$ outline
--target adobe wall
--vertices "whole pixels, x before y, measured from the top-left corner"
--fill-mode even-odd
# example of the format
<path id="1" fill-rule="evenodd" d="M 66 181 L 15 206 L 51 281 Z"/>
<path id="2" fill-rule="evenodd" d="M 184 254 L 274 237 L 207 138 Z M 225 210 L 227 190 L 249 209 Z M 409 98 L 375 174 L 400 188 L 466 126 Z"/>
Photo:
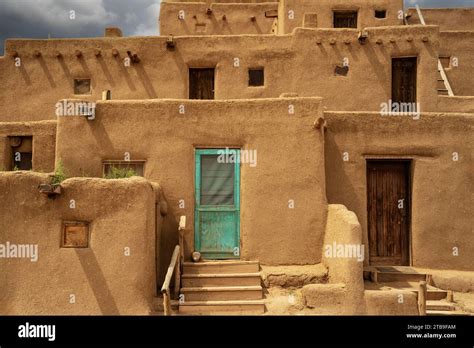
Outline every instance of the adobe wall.
<path id="1" fill-rule="evenodd" d="M 412 194 L 411 223 L 412 266 L 439 269 L 473 270 L 472 257 L 474 253 L 474 240 L 465 237 L 471 235 L 473 222 L 471 197 L 472 185 L 473 114 L 422 114 L 418 121 L 406 116 L 387 116 L 383 117 L 376 113 L 360 113 L 326 112 L 327 126 L 325 145 L 327 188 L 327 195 L 329 203 L 343 204 L 356 213 L 362 227 L 364 241 L 367 246 L 367 212 L 366 159 L 384 158 L 412 159 L 411 189 Z M 459 249 L 459 256 L 453 256 L 453 246 Z M 342 159 L 344 151 L 350 156 L 347 162 Z M 458 152 L 459 160 L 453 161 L 453 152 Z"/>
<path id="2" fill-rule="evenodd" d="M 453 90 L 454 95 L 465 96 L 474 96 L 474 84 L 472 81 L 472 73 L 474 70 L 474 31 L 454 31 L 452 32 L 440 32 L 440 48 L 439 55 L 443 57 L 451 57 L 451 63 L 449 68 L 445 69 L 447 76 Z M 455 63 L 454 58 L 458 61 Z"/>
<path id="3" fill-rule="evenodd" d="M 102 160 L 123 159 L 125 152 L 129 152 L 132 160 L 146 160 L 144 177 L 160 183 L 166 192 L 169 213 L 177 217 L 184 214 L 188 219 L 185 234 L 185 256 L 187 260 L 194 249 L 194 158 L 195 148 L 205 147 L 224 148 L 228 146 L 257 151 L 257 165 L 253 168 L 247 163 L 241 165 L 241 259 L 260 260 L 264 264 L 314 264 L 320 262 L 322 241 L 326 220 L 326 204 L 323 142 L 321 131 L 313 128 L 313 123 L 321 113 L 319 98 L 282 98 L 276 99 L 213 101 L 168 100 L 140 101 L 106 101 L 97 103 L 96 120 L 90 121 L 82 117 L 62 117 L 58 119 L 57 157 L 63 159 L 65 167 L 73 173 L 87 172 L 90 176 L 102 176 Z M 173 244 L 174 235 L 162 234 L 163 243 Z M 294 106 L 294 114 L 288 114 L 290 104 Z M 185 114 L 179 114 L 180 105 L 184 106 Z M 294 200 L 294 210 L 289 207 L 289 200 Z M 178 203 L 184 199 L 184 208 Z"/>
<path id="4" fill-rule="evenodd" d="M 474 31 L 474 8 L 438 8 L 436 9 L 422 8 L 421 11 L 426 24 L 431 25 L 439 25 L 441 31 Z M 417 12 L 415 8 L 410 8 L 406 11 L 411 17 L 408 18 L 408 24 L 420 24 L 420 20 Z"/>
<path id="5" fill-rule="evenodd" d="M 56 122 L 57 121 L 39 121 L 37 122 L 0 122 L 0 171 L 5 170 L 11 170 L 11 157 L 9 136 L 33 136 L 33 141 L 32 170 L 39 172 L 50 172 L 54 171 L 55 161 Z"/>
<path id="6" fill-rule="evenodd" d="M 303 27 L 304 13 L 317 13 L 317 28 L 334 28 L 333 15 L 333 10 L 349 10 L 358 11 L 357 26 L 359 30 L 368 27 L 403 25 L 403 18 L 399 19 L 399 11 L 403 11 L 403 0 L 354 0 L 350 1 L 344 0 L 280 0 L 279 5 L 278 30 L 279 34 L 291 33 L 297 27 Z M 380 19 L 375 17 L 375 10 L 386 10 L 386 18 Z M 292 19 L 289 11 L 292 11 Z"/>
<path id="7" fill-rule="evenodd" d="M 448 96 L 440 95 L 438 98 L 438 110 L 441 112 L 448 112 L 469 113 L 474 113 L 474 96 Z"/>
<path id="8" fill-rule="evenodd" d="M 2 172 L 0 176 L 0 209 L 1 213 L 0 228 L 0 243 L 38 244 L 38 260 L 34 262 L 24 258 L 0 258 L 0 294 L 0 313 L 5 315 L 32 314 L 64 315 L 135 314 L 147 315 L 151 309 L 156 286 L 155 261 L 155 206 L 156 194 L 149 182 L 137 177 L 125 180 L 111 180 L 87 178 L 72 178 L 61 183 L 63 193 L 53 200 L 38 192 L 37 187 L 40 183 L 49 183 L 48 175 L 29 172 Z M 60 248 L 62 221 L 90 221 L 90 248 Z M 75 209 L 70 208 L 70 199 L 75 199 Z M 75 303 L 70 303 L 70 295 L 75 295 Z M 129 247 L 130 255 L 125 255 L 125 247 Z"/>
<path id="9" fill-rule="evenodd" d="M 93 101 L 100 99 L 103 90 L 108 89 L 112 90 L 112 99 L 137 99 L 160 98 L 188 99 L 188 67 L 216 67 L 215 99 L 242 99 L 279 97 L 283 93 L 296 93 L 300 96 L 322 96 L 327 110 L 360 110 L 379 111 L 381 102 L 387 102 L 391 95 L 391 57 L 418 55 L 418 98 L 424 111 L 435 111 L 437 103 L 436 81 L 437 75 L 438 28 L 433 26 L 368 28 L 369 38 L 365 45 L 360 45 L 357 39 L 358 30 L 297 29 L 293 35 L 276 36 L 264 35 L 185 37 L 175 38 L 175 51 L 166 50 L 166 37 L 29 40 L 6 40 L 6 57 L 0 60 L 0 80 L 3 84 L 0 94 L 0 121 L 17 121 L 55 119 L 55 105 L 59 99 L 79 97 Z M 92 78 L 92 93 L 89 97 L 73 95 L 73 78 Z M 248 87 L 248 68 L 260 66 L 265 68 L 265 85 L 261 87 Z M 123 61 L 127 50 L 139 55 L 141 62 L 125 68 Z M 335 67 L 344 65 L 344 57 L 348 60 L 349 70 L 347 76 L 335 76 Z M 16 67 L 12 55 L 15 50 L 23 62 L 20 67 Z M 119 57 L 112 57 L 112 49 L 118 49 Z M 78 59 L 75 55 L 76 50 L 82 51 L 82 57 Z M 100 48 L 101 56 L 95 57 L 95 48 Z M 234 67 L 234 58 L 239 58 L 239 67 Z M 34 57 L 35 50 L 41 52 L 41 57 Z M 63 55 L 61 59 L 56 58 L 57 50 Z M 353 97 L 355 90 L 358 98 Z"/>
<path id="10" fill-rule="evenodd" d="M 277 13 L 278 6 L 278 2 L 248 3 L 237 3 L 237 1 L 232 1 L 236 3 L 213 3 L 209 6 L 204 2 L 161 2 L 159 23 L 160 29 L 160 35 L 166 36 L 171 35 L 177 36 L 198 35 L 229 35 L 252 34 L 271 34 L 273 25 L 277 18 L 265 16 L 267 11 L 272 11 Z M 206 14 L 209 7 L 213 13 Z M 185 17 L 178 18 L 183 12 Z"/>

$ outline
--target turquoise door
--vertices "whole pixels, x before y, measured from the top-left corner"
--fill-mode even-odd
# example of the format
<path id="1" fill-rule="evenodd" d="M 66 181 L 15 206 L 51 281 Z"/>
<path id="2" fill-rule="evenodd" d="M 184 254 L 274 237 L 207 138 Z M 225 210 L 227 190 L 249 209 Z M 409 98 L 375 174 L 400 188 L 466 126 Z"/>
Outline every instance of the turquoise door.
<path id="1" fill-rule="evenodd" d="M 200 252 L 205 259 L 233 259 L 240 258 L 240 149 L 201 149 L 196 151 L 195 190 L 195 250 Z"/>

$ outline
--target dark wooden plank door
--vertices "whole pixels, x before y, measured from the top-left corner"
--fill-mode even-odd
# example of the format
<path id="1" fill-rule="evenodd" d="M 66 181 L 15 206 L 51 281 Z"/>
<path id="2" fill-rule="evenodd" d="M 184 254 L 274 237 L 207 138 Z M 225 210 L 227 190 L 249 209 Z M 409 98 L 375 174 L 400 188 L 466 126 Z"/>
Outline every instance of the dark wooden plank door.
<path id="1" fill-rule="evenodd" d="M 410 194 L 409 185 L 410 161 L 367 161 L 367 186 L 369 251 L 371 265 L 409 265 L 409 248 Z"/>
<path id="2" fill-rule="evenodd" d="M 214 68 L 189 68 L 189 99 L 214 99 Z"/>
<path id="3" fill-rule="evenodd" d="M 416 103 L 416 92 L 417 70 L 417 57 L 408 57 L 406 58 L 392 58 L 392 103 Z"/>

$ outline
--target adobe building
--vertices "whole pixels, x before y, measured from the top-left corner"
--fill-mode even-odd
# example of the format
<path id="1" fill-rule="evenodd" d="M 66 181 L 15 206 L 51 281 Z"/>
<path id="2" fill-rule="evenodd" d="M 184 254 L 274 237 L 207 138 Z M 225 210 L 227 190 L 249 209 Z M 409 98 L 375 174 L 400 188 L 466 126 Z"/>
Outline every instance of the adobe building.
<path id="1" fill-rule="evenodd" d="M 158 37 L 123 37 L 119 28 L 107 28 L 104 37 L 76 39 L 7 39 L 0 66 L 0 314 L 343 314 L 410 315 L 468 313 L 457 300 L 457 295 L 474 291 L 472 173 L 474 102 L 474 34 L 473 9 L 403 9 L 403 0 L 281 0 L 276 2 L 225 0 L 204 2 L 162 1 Z"/>

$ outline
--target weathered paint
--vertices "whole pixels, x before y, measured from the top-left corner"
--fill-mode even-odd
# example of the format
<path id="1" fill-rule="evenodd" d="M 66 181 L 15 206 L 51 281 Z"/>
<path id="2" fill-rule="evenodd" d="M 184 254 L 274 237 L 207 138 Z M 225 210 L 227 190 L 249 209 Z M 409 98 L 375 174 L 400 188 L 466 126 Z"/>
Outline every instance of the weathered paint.
<path id="1" fill-rule="evenodd" d="M 240 257 L 240 162 L 240 150 L 234 149 L 227 150 L 227 153 L 235 159 L 235 163 L 223 163 L 223 165 L 229 165 L 233 166 L 233 177 L 228 177 L 233 187 L 233 193 L 230 205 L 227 202 L 211 204 L 203 200 L 203 177 L 206 172 L 211 170 L 202 165 L 204 156 L 215 156 L 222 153 L 223 149 L 196 149 L 195 192 L 195 249 L 200 252 L 205 258 L 216 259 L 228 259 Z"/>

